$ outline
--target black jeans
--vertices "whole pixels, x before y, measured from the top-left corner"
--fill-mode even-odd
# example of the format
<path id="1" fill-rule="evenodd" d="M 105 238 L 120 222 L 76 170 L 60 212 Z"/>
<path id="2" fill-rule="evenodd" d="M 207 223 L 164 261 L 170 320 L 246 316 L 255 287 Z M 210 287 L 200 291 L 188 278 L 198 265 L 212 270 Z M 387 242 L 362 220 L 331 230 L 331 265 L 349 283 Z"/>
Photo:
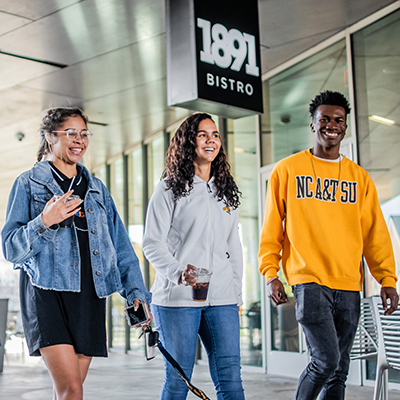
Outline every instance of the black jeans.
<path id="1" fill-rule="evenodd" d="M 360 292 L 351 291 L 335 290 L 313 283 L 294 285 L 293 290 L 296 302 L 296 318 L 303 328 L 311 360 L 307 367 L 300 376 L 296 396 L 296 400 L 316 400 L 321 391 L 320 400 L 345 400 L 345 383 L 347 379 L 350 361 L 350 353 L 358 323 L 360 312 Z"/>

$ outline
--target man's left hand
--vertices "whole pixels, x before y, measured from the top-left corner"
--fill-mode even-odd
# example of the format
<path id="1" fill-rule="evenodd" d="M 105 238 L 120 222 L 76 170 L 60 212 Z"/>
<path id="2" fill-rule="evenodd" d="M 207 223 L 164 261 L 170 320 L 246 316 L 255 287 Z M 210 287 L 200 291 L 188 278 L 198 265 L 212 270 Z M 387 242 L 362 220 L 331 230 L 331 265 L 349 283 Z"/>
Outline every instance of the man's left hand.
<path id="1" fill-rule="evenodd" d="M 391 287 L 381 287 L 381 291 L 380 296 L 381 294 L 383 308 L 385 311 L 384 315 L 389 315 L 396 311 L 398 306 L 399 298 L 398 294 L 395 288 Z M 388 297 L 390 300 L 390 307 L 388 310 L 387 301 Z"/>

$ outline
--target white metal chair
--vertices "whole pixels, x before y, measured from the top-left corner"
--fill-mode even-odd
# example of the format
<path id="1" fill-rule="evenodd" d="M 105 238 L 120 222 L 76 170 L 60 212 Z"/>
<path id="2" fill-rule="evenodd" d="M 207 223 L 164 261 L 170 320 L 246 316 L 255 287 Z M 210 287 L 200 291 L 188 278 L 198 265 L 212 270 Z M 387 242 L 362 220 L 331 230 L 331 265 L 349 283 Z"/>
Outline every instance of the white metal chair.
<path id="1" fill-rule="evenodd" d="M 361 307 L 361 314 L 354 344 L 351 353 L 351 359 L 367 359 L 376 358 L 377 362 L 376 371 L 376 377 L 374 393 L 374 400 L 388 400 L 388 375 L 387 370 L 390 368 L 400 370 L 400 309 L 396 310 L 392 315 L 385 316 L 380 297 L 371 297 L 362 300 Z"/>
<path id="2" fill-rule="evenodd" d="M 362 299 L 361 304 L 361 312 L 357 330 L 350 356 L 352 360 L 363 359 L 373 359 L 378 357 L 378 334 L 373 307 L 373 301 L 371 297 L 368 298 Z"/>
<path id="3" fill-rule="evenodd" d="M 379 350 L 378 353 L 377 368 L 374 399 L 378 399 L 382 391 L 382 399 L 387 400 L 388 396 L 387 391 L 388 386 L 386 370 L 390 368 L 397 370 L 400 370 L 400 311 L 399 307 L 392 315 L 384 315 L 381 299 L 377 297 L 373 299 L 376 316 L 378 332 L 378 346 Z"/>

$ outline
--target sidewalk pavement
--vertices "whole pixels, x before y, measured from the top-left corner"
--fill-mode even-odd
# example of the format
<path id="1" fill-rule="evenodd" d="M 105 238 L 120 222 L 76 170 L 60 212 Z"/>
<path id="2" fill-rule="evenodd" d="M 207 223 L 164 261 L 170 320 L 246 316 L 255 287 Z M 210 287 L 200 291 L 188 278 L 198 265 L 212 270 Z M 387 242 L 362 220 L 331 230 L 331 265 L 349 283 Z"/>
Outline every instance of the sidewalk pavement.
<path id="1" fill-rule="evenodd" d="M 125 354 L 121 351 L 112 349 L 108 358 L 94 358 L 87 379 L 84 385 L 84 400 L 158 400 L 163 378 L 163 365 L 161 353 L 152 361 L 146 361 L 143 352 L 136 350 Z M 52 400 L 52 383 L 43 362 L 40 357 L 25 357 L 10 355 L 5 359 L 3 374 L 0 374 L 0 400 Z M 243 367 L 242 374 L 246 400 L 293 400 L 297 382 L 297 380 L 268 375 L 255 368 Z M 203 362 L 195 366 L 192 383 L 204 391 L 211 400 L 216 400 L 215 392 L 208 371 L 208 367 Z M 373 388 L 348 385 L 346 396 L 346 400 L 365 400 L 373 398 Z M 391 390 L 389 395 L 390 400 L 400 400 L 400 391 Z M 196 400 L 196 396 L 189 392 L 188 400 Z"/>

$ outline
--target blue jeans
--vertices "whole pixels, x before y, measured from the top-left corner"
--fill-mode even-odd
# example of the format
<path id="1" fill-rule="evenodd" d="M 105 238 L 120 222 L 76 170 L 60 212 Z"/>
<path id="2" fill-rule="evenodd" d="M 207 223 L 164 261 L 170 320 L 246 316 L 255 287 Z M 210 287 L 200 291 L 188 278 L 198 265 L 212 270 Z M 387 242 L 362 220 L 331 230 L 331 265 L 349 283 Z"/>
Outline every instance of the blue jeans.
<path id="1" fill-rule="evenodd" d="M 216 389 L 218 400 L 244 400 L 240 369 L 240 334 L 239 317 L 237 305 L 196 307 L 165 307 L 151 304 L 151 308 L 160 338 L 166 349 L 181 366 L 189 379 L 191 379 L 196 353 L 197 336 L 199 335 L 207 352 L 209 364 L 210 373 Z M 160 400 L 186 400 L 188 389 L 185 383 L 178 375 L 171 365 L 164 358 L 165 374 Z"/>
<path id="2" fill-rule="evenodd" d="M 360 312 L 360 292 L 352 291 L 335 290 L 313 283 L 294 285 L 293 290 L 296 302 L 296 317 L 303 329 L 311 359 L 309 364 L 300 376 L 296 396 L 297 400 L 316 400 L 321 391 L 320 400 L 345 400 L 345 390 L 350 361 L 350 353 L 358 323 Z"/>

